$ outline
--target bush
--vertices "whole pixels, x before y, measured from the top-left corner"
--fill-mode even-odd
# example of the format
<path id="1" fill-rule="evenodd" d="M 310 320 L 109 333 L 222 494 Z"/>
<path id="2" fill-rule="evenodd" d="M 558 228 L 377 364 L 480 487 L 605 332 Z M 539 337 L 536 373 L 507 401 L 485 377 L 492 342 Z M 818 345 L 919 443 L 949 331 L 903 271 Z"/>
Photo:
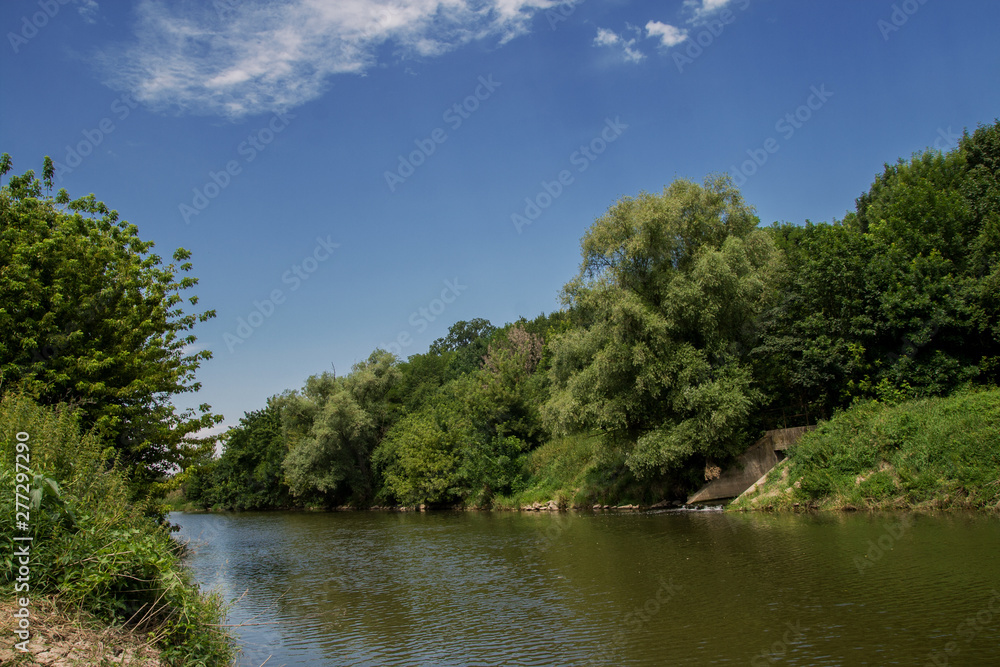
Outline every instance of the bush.
<path id="1" fill-rule="evenodd" d="M 90 434 L 81 434 L 76 415 L 65 408 L 42 408 L 26 397 L 7 395 L 0 403 L 0 507 L 3 516 L 15 516 L 14 484 L 30 480 L 31 596 L 55 595 L 64 603 L 84 610 L 109 623 L 148 633 L 162 650 L 162 658 L 175 665 L 220 665 L 229 663 L 233 650 L 228 636 L 217 627 L 224 615 L 219 598 L 201 595 L 179 560 L 180 546 L 170 537 L 168 528 L 146 515 L 147 506 L 129 504 L 130 492 L 126 476 L 108 458 L 112 450 Z M 0 564 L 0 583 L 13 584 L 15 570 L 13 560 L 14 526 L 5 521 L 0 529 L 0 541 L 5 545 L 4 561 Z M 29 435 L 25 454 L 29 454 L 30 475 L 15 467 L 19 431 Z"/>

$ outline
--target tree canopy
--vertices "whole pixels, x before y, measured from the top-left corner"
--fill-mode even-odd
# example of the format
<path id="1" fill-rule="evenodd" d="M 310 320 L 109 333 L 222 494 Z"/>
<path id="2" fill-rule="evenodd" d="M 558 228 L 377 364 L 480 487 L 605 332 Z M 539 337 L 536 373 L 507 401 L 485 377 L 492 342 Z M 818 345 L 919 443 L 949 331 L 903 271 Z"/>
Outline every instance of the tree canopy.
<path id="1" fill-rule="evenodd" d="M 869 190 L 856 200 L 856 210 L 833 224 L 778 225 L 772 230 L 785 257 L 785 268 L 778 290 L 781 298 L 764 319 L 766 334 L 757 352 L 760 376 L 777 391 L 779 403 L 797 397 L 827 412 L 860 397 L 921 397 L 947 394 L 965 383 L 995 383 L 1000 369 L 1000 195 L 1000 123 L 965 134 L 957 149 L 950 152 L 927 151 L 885 167 Z"/>
<path id="2" fill-rule="evenodd" d="M 154 242 L 140 238 L 137 226 L 123 220 L 93 195 L 71 200 L 65 189 L 52 196 L 52 162 L 46 157 L 41 182 L 32 171 L 10 178 L 0 190 L 0 371 L 4 391 L 16 386 L 45 404 L 65 403 L 80 410 L 85 428 L 95 428 L 116 442 L 121 461 L 135 471 L 138 486 L 182 463 L 205 443 L 193 437 L 196 432 L 221 420 L 206 404 L 195 410 L 178 411 L 170 400 L 179 395 L 198 391 L 195 372 L 212 354 L 207 350 L 191 351 L 196 340 L 192 328 L 214 316 L 215 311 L 185 312 L 185 308 L 198 306 L 198 297 L 184 295 L 196 285 L 188 250 L 178 248 L 167 265 L 153 250 Z M 9 156 L 3 153 L 0 175 L 8 174 L 12 165 Z"/>
<path id="3" fill-rule="evenodd" d="M 590 227 L 582 242 L 583 259 L 579 275 L 564 288 L 564 301 L 578 319 L 578 327 L 554 341 L 552 353 L 553 395 L 545 409 L 552 428 L 595 430 L 606 434 L 614 444 L 629 449 L 629 464 L 635 471 L 662 470 L 684 463 L 695 454 L 707 459 L 730 457 L 745 445 L 747 419 L 762 397 L 754 387 L 747 356 L 757 340 L 757 316 L 770 301 L 777 256 L 771 237 L 757 227 L 758 220 L 728 178 L 709 177 L 703 186 L 684 180 L 675 181 L 660 196 L 646 193 L 621 199 Z"/>
<path id="4" fill-rule="evenodd" d="M 871 399 L 892 403 L 912 398 L 948 395 L 968 385 L 995 385 L 1000 375 L 1000 122 L 965 134 L 956 150 L 923 152 L 884 168 L 843 221 L 763 226 L 727 176 L 709 176 L 702 184 L 679 178 L 661 192 L 622 197 L 597 218 L 581 240 L 582 258 L 578 274 L 563 287 L 561 311 L 497 327 L 481 318 L 457 322 L 425 352 L 400 361 L 379 350 L 342 379 L 326 374 L 309 378 L 301 391 L 283 394 L 272 405 L 281 415 L 284 455 L 281 478 L 299 503 L 506 503 L 530 483 L 550 484 L 542 469 L 573 484 L 568 493 L 587 495 L 575 485 L 595 485 L 603 491 L 641 484 L 652 493 L 684 494 L 744 451 L 767 427 L 801 425 Z M 242 461 L 237 445 L 259 428 L 248 420 L 223 458 Z M 233 469 L 236 486 L 252 488 L 250 477 Z M 249 460 L 235 465 L 260 469 L 260 463 Z M 587 475 L 571 472 L 585 461 Z"/>

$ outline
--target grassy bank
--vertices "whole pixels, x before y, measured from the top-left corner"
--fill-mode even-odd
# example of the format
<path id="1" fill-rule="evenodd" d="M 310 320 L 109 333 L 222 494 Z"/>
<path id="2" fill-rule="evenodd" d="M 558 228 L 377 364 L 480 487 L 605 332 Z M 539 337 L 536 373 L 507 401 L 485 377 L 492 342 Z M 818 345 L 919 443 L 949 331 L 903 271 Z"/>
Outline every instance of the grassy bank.
<path id="1" fill-rule="evenodd" d="M 938 398 L 908 401 L 893 406 L 873 401 L 856 405 L 805 435 L 796 447 L 789 450 L 787 459 L 774 468 L 761 488 L 731 505 L 734 510 L 782 510 L 799 508 L 846 509 L 963 508 L 1000 511 L 1000 390 L 985 390 Z"/>
<path id="2" fill-rule="evenodd" d="M 550 440 L 529 454 L 527 464 L 528 478 L 522 490 L 508 496 L 496 496 L 491 506 L 495 509 L 516 509 L 536 503 L 544 504 L 553 501 L 561 508 L 588 507 L 595 505 L 650 505 L 667 498 L 684 498 L 684 489 L 675 481 L 656 479 L 639 479 L 625 466 L 623 457 L 608 454 L 599 436 L 578 435 Z"/>
<path id="3" fill-rule="evenodd" d="M 17 529 L 9 519 L 1 524 L 0 540 L 5 546 L 0 572 L 3 604 L 11 604 L 14 597 L 30 599 L 29 613 L 40 614 L 42 597 L 52 601 L 49 616 L 66 614 L 144 637 L 144 643 L 158 651 L 164 665 L 222 665 L 230 663 L 233 651 L 229 637 L 218 627 L 225 615 L 218 599 L 202 595 L 181 563 L 179 546 L 171 537 L 168 528 L 156 522 L 153 508 L 131 504 L 127 475 L 107 461 L 107 444 L 91 434 L 81 433 L 73 413 L 42 407 L 23 397 L 7 395 L 0 405 L 0 513 L 11 518 L 25 509 L 15 507 L 15 484 L 29 485 L 27 530 Z M 15 592 L 15 578 L 23 562 L 14 563 L 15 537 L 31 536 L 27 581 L 30 588 Z M 34 649 L 44 625 L 39 614 L 39 624 L 31 624 L 34 641 L 27 646 Z M 79 652 L 94 649 L 84 645 Z"/>

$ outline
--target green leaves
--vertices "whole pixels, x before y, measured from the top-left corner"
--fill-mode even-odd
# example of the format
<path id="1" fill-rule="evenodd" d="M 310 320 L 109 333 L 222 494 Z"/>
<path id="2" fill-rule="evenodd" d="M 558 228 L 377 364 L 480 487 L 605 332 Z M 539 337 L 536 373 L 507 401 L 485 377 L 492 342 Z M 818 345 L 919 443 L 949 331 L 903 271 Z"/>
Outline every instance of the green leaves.
<path id="1" fill-rule="evenodd" d="M 395 418 L 395 412 L 387 401 L 400 376 L 396 357 L 382 350 L 375 350 L 366 361 L 355 365 L 348 376 L 339 378 L 329 373 L 309 377 L 302 392 L 292 392 L 276 399 L 282 415 L 288 451 L 283 464 L 286 480 L 293 494 L 297 496 L 319 496 L 329 502 L 350 498 L 362 504 L 374 498 L 376 484 L 371 466 L 371 454 Z"/>
<path id="2" fill-rule="evenodd" d="M 11 179 L 0 193 L 0 342 L 0 367 L 6 388 L 17 384 L 46 404 L 67 402 L 80 408 L 85 427 L 96 427 L 116 443 L 123 460 L 146 482 L 179 463 L 200 446 L 207 446 L 193 438 L 194 433 L 221 420 L 208 409 L 178 414 L 168 402 L 170 396 L 197 390 L 193 372 L 212 355 L 206 350 L 187 352 L 194 338 L 189 332 L 197 321 L 203 321 L 215 313 L 186 314 L 181 307 L 181 294 L 197 285 L 197 279 L 181 275 L 191 269 L 191 263 L 163 265 L 159 257 L 151 253 L 153 242 L 140 240 L 136 226 L 118 219 L 118 214 L 91 195 L 73 201 L 61 190 L 56 199 L 41 196 L 41 185 L 30 171 Z M 51 161 L 46 159 L 43 177 L 51 190 Z M 190 253 L 182 248 L 174 253 L 177 262 L 189 258 Z"/>
<path id="3" fill-rule="evenodd" d="M 565 286 L 565 298 L 581 329 L 564 334 L 552 344 L 553 395 L 543 410 L 550 428 L 560 432 L 595 429 L 607 433 L 612 443 L 632 452 L 627 462 L 636 473 L 675 467 L 695 456 L 727 458 L 742 446 L 748 416 L 761 397 L 753 388 L 746 360 L 758 337 L 758 315 L 771 302 L 778 257 L 769 235 L 757 228 L 757 219 L 726 177 L 708 177 L 703 186 L 679 179 L 658 196 L 645 193 L 620 200 L 595 222 L 582 241 L 583 257 L 579 277 Z"/>
<path id="4" fill-rule="evenodd" d="M 1000 123 L 965 136 L 957 149 L 946 154 L 929 151 L 889 166 L 857 201 L 857 209 L 841 223 L 774 227 L 772 231 L 785 256 L 786 269 L 781 276 L 779 304 L 766 315 L 764 340 L 755 352 L 758 374 L 775 390 L 774 403 L 783 406 L 801 399 L 829 413 L 859 397 L 904 398 L 947 394 L 965 383 L 996 383 L 1000 346 L 1000 202 Z"/>

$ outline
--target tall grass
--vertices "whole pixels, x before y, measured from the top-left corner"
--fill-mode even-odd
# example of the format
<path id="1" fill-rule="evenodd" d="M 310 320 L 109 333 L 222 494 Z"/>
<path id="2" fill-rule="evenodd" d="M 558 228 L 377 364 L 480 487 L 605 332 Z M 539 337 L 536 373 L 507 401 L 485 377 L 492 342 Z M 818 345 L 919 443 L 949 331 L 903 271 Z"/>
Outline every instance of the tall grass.
<path id="1" fill-rule="evenodd" d="M 494 509 L 514 509 L 537 502 L 555 501 L 561 507 L 589 507 L 593 505 L 651 504 L 667 498 L 682 498 L 687 480 L 665 476 L 640 479 L 626 466 L 623 452 L 609 452 L 600 435 L 574 435 L 550 440 L 531 452 L 527 461 L 527 481 L 524 489 L 514 495 L 494 497 L 493 504 Z"/>
<path id="2" fill-rule="evenodd" d="M 1000 389 L 962 392 L 948 397 L 913 400 L 893 405 L 877 402 L 861 403 L 838 415 L 801 439 L 797 446 L 789 450 L 788 460 L 774 469 L 763 487 L 751 497 L 737 502 L 734 509 L 760 508 L 779 509 L 801 505 L 825 508 L 899 508 L 918 507 L 1000 509 Z"/>
<path id="3" fill-rule="evenodd" d="M 232 659 L 233 649 L 228 636 L 218 627 L 225 615 L 219 599 L 201 594 L 180 562 L 178 545 L 170 536 L 167 528 L 148 516 L 146 506 L 130 504 L 128 478 L 114 465 L 113 450 L 91 434 L 82 433 L 74 413 L 64 408 L 43 408 L 24 396 L 6 395 L 0 403 L 0 540 L 5 546 L 0 567 L 0 583 L 10 592 L 16 571 L 12 558 L 15 530 L 15 483 L 29 480 L 34 493 L 30 502 L 31 565 L 30 579 L 31 595 L 54 595 L 62 603 L 91 613 L 107 622 L 143 632 L 161 649 L 163 659 L 174 665 L 224 665 Z M 15 468 L 16 433 L 26 433 L 31 472 L 18 478 Z"/>

